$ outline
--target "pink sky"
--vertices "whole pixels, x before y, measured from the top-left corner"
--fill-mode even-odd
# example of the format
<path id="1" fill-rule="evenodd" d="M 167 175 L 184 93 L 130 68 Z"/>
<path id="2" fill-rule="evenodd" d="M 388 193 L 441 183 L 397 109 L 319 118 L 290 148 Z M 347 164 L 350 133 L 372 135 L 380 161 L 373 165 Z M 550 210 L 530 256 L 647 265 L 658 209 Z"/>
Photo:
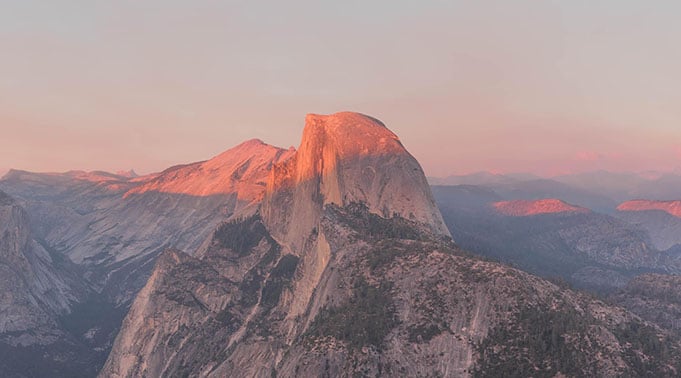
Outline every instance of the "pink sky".
<path id="1" fill-rule="evenodd" d="M 248 2 L 131 2 L 53 2 L 9 0 L 0 17 L 0 167 L 42 171 L 134 169 L 144 174 L 175 164 L 207 159 L 246 139 L 257 138 L 281 147 L 298 146 L 305 114 L 353 110 L 383 119 L 432 176 L 490 170 L 501 172 L 532 172 L 547 175 L 592 170 L 673 170 L 681 166 L 681 27 L 676 17 L 681 10 L 678 2 L 626 4 L 613 0 L 599 2 L 505 1 L 453 3 L 437 1 L 409 2 L 345 2 L 333 5 L 310 1 L 258 5 Z"/>

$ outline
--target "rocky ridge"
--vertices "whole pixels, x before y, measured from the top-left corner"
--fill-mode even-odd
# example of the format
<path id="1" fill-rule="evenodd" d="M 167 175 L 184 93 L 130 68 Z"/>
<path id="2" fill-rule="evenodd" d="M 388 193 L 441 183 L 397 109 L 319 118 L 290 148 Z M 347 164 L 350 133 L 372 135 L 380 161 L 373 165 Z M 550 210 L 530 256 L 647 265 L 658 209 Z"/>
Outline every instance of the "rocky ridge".
<path id="1" fill-rule="evenodd" d="M 383 125 L 366 116 L 344 113 L 327 117 L 309 116 L 299 152 L 286 162 L 274 167 L 261 210 L 218 226 L 195 258 L 172 249 L 161 256 L 148 282 L 136 298 L 100 377 L 117 377 L 175 375 L 204 376 L 427 376 L 491 376 L 503 371 L 517 374 L 568 375 L 675 375 L 679 371 L 678 342 L 663 331 L 625 311 L 500 264 L 482 261 L 458 249 L 450 240 L 420 168 Z M 646 334 L 645 344 L 631 339 L 633 329 Z M 371 153 L 373 146 L 386 146 L 387 154 Z M 353 131 L 364 133 L 361 139 L 353 137 Z M 339 140 L 340 131 L 351 133 Z M 674 351 L 664 355 L 657 350 Z"/>
<path id="2" fill-rule="evenodd" d="M 262 200 L 272 164 L 286 159 L 292 152 L 266 145 L 253 139 L 208 161 L 171 168 L 161 173 L 138 177 L 100 172 L 34 173 L 12 170 L 0 180 L 0 187 L 17 198 L 8 212 L 14 220 L 3 222 L 2 227 L 19 224 L 26 245 L 8 265 L 10 273 L 3 275 L 9 291 L 4 319 L 15 328 L 6 330 L 14 345 L 21 339 L 23 353 L 14 348 L 0 351 L 9 358 L 0 368 L 3 373 L 31 371 L 33 375 L 42 375 L 45 371 L 60 372 L 58 376 L 92 376 L 101 368 L 131 302 L 147 281 L 158 255 L 171 244 L 194 253 L 220 222 L 229 219 L 235 212 L 248 213 Z M 194 181 L 206 185 L 208 192 L 197 191 Z"/>

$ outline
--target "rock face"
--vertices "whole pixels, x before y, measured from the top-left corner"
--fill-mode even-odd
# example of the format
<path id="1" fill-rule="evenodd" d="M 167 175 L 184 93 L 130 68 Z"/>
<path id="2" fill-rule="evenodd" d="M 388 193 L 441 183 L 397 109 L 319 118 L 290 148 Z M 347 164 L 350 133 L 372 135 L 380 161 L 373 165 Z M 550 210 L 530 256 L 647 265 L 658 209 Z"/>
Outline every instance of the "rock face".
<path id="1" fill-rule="evenodd" d="M 51 256 L 32 236 L 25 211 L 10 197 L 0 191 L 0 263 L 2 288 L 0 290 L 3 294 L 0 304 L 0 334 L 11 334 L 19 336 L 7 336 L 3 340 L 15 345 L 39 343 L 51 341 L 50 334 L 54 330 L 53 316 L 70 312 L 71 305 L 77 301 L 82 293 L 73 290 L 70 276 L 57 270 Z"/>
<path id="2" fill-rule="evenodd" d="M 661 330 L 624 311 L 508 267 L 474 258 L 452 245 L 418 164 L 406 153 L 394 136 L 381 123 L 362 115 L 345 113 L 329 116 L 308 116 L 301 149 L 290 160 L 274 167 L 261 210 L 218 226 L 194 258 L 172 249 L 162 254 L 148 282 L 135 300 L 100 377 L 170 376 L 301 377 L 334 376 L 492 376 L 504 371 L 526 376 L 531 374 L 588 376 L 673 375 L 679 371 L 679 344 Z M 651 335 L 652 350 L 630 341 L 634 327 Z M 666 355 L 655 351 L 664 349 L 675 352 Z"/>
<path id="3" fill-rule="evenodd" d="M 285 159 L 294 152 L 270 146 L 255 139 L 235 147 L 207 161 L 170 168 L 160 174 L 131 178 L 103 173 L 72 172 L 67 174 L 38 174 L 19 171 L 12 171 L 0 182 L 0 186 L 21 200 L 31 215 L 32 227 L 46 243 L 75 263 L 87 268 L 86 276 L 109 295 L 116 304 L 129 303 L 146 281 L 157 255 L 170 245 L 193 253 L 220 222 L 241 211 L 260 203 L 265 192 L 266 182 L 272 165 Z"/>
<path id="4" fill-rule="evenodd" d="M 331 204 L 342 206 L 355 202 L 366 203 L 371 212 L 387 217 L 397 215 L 425 225 L 434 232 L 445 235 L 449 233 L 436 206 L 420 165 L 404 148 L 397 137 L 378 120 L 358 113 L 343 112 L 330 115 L 307 114 L 301 145 L 296 154 L 289 160 L 273 169 L 268 185 L 266 200 L 263 205 L 263 217 L 274 236 L 295 249 L 300 249 L 311 231 L 318 223 L 324 206 Z"/>

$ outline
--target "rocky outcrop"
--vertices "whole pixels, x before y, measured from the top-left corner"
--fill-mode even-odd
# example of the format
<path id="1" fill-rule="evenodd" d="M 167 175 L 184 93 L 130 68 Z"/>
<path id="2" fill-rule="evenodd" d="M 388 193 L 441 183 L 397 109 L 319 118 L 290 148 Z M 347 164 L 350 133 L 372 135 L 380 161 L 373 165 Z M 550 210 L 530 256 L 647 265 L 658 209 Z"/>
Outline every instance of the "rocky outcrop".
<path id="1" fill-rule="evenodd" d="M 460 186 L 456 187 L 440 187 L 435 190 L 439 206 L 455 240 L 464 248 L 473 252 L 511 264 L 529 272 L 548 278 L 560 278 L 581 288 L 608 293 L 621 288 L 631 279 L 642 272 L 681 272 L 681 264 L 669 254 L 659 250 L 647 232 L 638 226 L 614 217 L 571 205 L 561 200 L 506 200 L 498 193 L 485 188 Z"/>
<path id="2" fill-rule="evenodd" d="M 307 312 L 314 294 L 331 259 L 332 250 L 321 224 L 326 207 L 332 205 L 340 206 L 361 203 L 371 212 L 386 217 L 403 216 L 437 235 L 447 236 L 448 232 L 436 207 L 423 173 L 417 162 L 403 147 L 396 136 L 377 120 L 355 113 L 340 113 L 329 116 L 308 115 L 300 148 L 292 157 L 280 164 L 275 164 L 270 175 L 262 211 L 263 221 L 272 244 L 276 244 L 280 255 L 296 259 L 296 277 L 286 284 L 290 289 L 279 327 L 293 334 L 305 326 L 298 321 Z M 243 275 L 234 277 L 228 272 L 250 271 L 254 266 L 233 262 L 239 269 L 221 264 L 223 275 L 237 282 L 245 279 Z M 214 242 L 210 242 L 199 254 L 201 261 L 217 264 Z M 245 321 L 232 337 L 232 344 L 237 343 L 248 336 L 249 321 Z M 252 308 L 244 313 L 256 314 L 262 312 L 262 303 L 251 303 Z M 213 240 L 221 233 L 217 229 L 213 236 Z M 117 366 L 121 362 L 115 363 L 110 358 L 110 365 Z M 254 252 L 246 251 L 247 256 L 252 256 Z M 133 356 L 137 351 L 127 352 Z M 257 264 L 257 259 L 250 263 Z"/>
<path id="3" fill-rule="evenodd" d="M 296 293 L 287 318 L 292 322 L 306 310 L 312 295 L 330 259 L 331 253 L 326 234 L 319 232 L 320 224 L 325 207 L 332 204 L 340 206 L 361 202 L 373 213 L 386 217 L 400 216 L 413 221 L 439 235 L 448 236 L 448 231 L 436 206 L 424 174 L 419 164 L 404 148 L 396 135 L 378 120 L 358 113 L 343 112 L 330 115 L 307 114 L 301 143 L 295 155 L 282 164 L 273 166 L 262 208 L 263 220 L 272 236 L 290 253 L 300 258 L 300 280 L 294 283 Z"/>
<path id="4" fill-rule="evenodd" d="M 77 264 L 86 268 L 86 277 L 119 304 L 129 303 L 148 278 L 156 256 L 167 247 L 172 246 L 194 253 L 217 225 L 237 212 L 251 210 L 261 202 L 272 165 L 285 159 L 294 152 L 274 147 L 252 139 L 207 161 L 170 168 L 162 173 L 133 178 L 99 172 L 71 172 L 64 174 L 39 174 L 12 170 L 0 183 L 0 187 L 17 196 L 29 211 L 32 226 L 38 236 L 47 244 Z"/>
<path id="5" fill-rule="evenodd" d="M 480 260 L 456 248 L 449 238 L 419 166 L 380 122 L 362 115 L 343 113 L 330 116 L 308 116 L 301 149 L 286 162 L 274 166 L 261 212 L 219 225 L 195 258 L 172 250 L 163 254 L 149 280 L 136 299 L 100 377 L 165 376 L 277 376 L 284 377 L 378 375 L 397 376 L 447 376 L 494 375 L 502 371 L 544 375 L 609 376 L 646 374 L 676 375 L 678 359 L 640 347 L 627 338 L 634 326 L 658 336 L 656 345 L 676 352 L 680 346 L 662 331 L 624 311 L 505 266 Z"/>
<path id="6" fill-rule="evenodd" d="M 341 208 L 329 204 L 323 213 L 318 234 L 328 235 L 329 259 L 305 311 L 288 321 L 306 268 L 292 255 L 283 253 L 253 218 L 228 225 L 227 236 L 239 230 L 248 236 L 241 243 L 223 240 L 217 232 L 208 254 L 199 260 L 170 250 L 159 261 L 154 274 L 135 302 L 100 377 L 163 376 L 179 375 L 253 377 L 257 376 L 300 377 L 369 375 L 406 376 L 494 376 L 501 373 L 582 376 L 636 376 L 648 373 L 669 377 L 677 373 L 677 352 L 662 354 L 656 350 L 678 351 L 680 346 L 663 331 L 627 312 L 514 269 L 472 257 L 406 219 L 379 217 L 358 204 Z M 647 335 L 651 348 L 638 344 L 636 332 Z M 250 267 L 236 271 L 224 268 L 231 265 Z"/>
<path id="7" fill-rule="evenodd" d="M 275 166 L 269 180 L 266 199 L 263 205 L 263 217 L 274 236 L 295 249 L 301 249 L 310 233 L 319 223 L 324 206 L 331 204 L 342 206 L 355 202 L 365 203 L 371 212 L 387 217 L 397 215 L 425 225 L 437 234 L 450 235 L 435 204 L 424 174 L 419 164 L 404 148 L 398 138 L 378 120 L 358 113 L 343 112 L 330 115 L 307 114 L 301 145 L 295 155 L 285 163 Z"/>
<path id="8" fill-rule="evenodd" d="M 267 179 L 272 165 L 287 160 L 296 150 L 285 150 L 268 145 L 257 139 L 253 139 L 243 143 L 207 161 L 174 167 L 168 169 L 160 174 L 136 179 L 141 185 L 135 187 L 126 193 L 124 197 L 151 192 L 179 194 L 192 196 L 205 197 L 215 195 L 228 195 L 235 194 L 238 201 L 247 204 L 262 201 Z"/>

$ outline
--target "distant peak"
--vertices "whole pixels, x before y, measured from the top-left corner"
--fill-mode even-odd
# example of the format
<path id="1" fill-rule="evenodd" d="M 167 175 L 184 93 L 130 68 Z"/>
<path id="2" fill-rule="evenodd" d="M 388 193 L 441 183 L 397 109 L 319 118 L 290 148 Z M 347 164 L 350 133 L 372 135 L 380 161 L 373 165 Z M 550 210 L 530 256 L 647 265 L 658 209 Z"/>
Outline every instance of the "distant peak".
<path id="1" fill-rule="evenodd" d="M 622 203 L 616 209 L 620 211 L 664 211 L 673 216 L 681 218 L 681 200 L 667 201 L 643 200 L 633 200 Z"/>
<path id="2" fill-rule="evenodd" d="M 265 143 L 259 139 L 251 139 L 233 147 L 208 160 L 189 164 L 172 167 L 143 181 L 142 185 L 136 187 L 128 191 L 124 196 L 154 192 L 202 196 L 236 194 L 238 199 L 249 203 L 263 196 L 267 178 L 272 165 L 287 159 L 295 153 Z"/>
<path id="3" fill-rule="evenodd" d="M 325 205 L 334 204 L 342 207 L 355 202 L 364 203 L 371 212 L 386 217 L 398 215 L 429 227 L 435 234 L 450 235 L 436 206 L 422 169 L 416 160 L 406 150 L 397 137 L 380 121 L 362 114 L 350 112 L 342 112 L 329 115 L 307 114 L 300 146 L 293 156 L 283 164 L 275 166 L 268 182 L 266 198 L 263 208 L 263 218 L 275 235 L 301 249 L 313 228 L 317 227 Z"/>
<path id="4" fill-rule="evenodd" d="M 245 141 L 236 146 L 236 147 L 243 146 L 267 146 L 268 144 L 257 138 L 253 138 Z"/>
<path id="5" fill-rule="evenodd" d="M 570 213 L 586 213 L 590 211 L 584 208 L 572 205 L 558 199 L 542 199 L 538 200 L 519 200 L 496 202 L 491 205 L 499 212 L 505 215 L 518 217 L 523 216 L 529 216 L 543 214 Z"/>
<path id="6" fill-rule="evenodd" d="M 126 178 L 131 178 L 129 179 L 135 178 L 140 176 L 132 169 L 131 169 L 127 171 L 122 170 L 116 172 L 116 175 Z"/>

